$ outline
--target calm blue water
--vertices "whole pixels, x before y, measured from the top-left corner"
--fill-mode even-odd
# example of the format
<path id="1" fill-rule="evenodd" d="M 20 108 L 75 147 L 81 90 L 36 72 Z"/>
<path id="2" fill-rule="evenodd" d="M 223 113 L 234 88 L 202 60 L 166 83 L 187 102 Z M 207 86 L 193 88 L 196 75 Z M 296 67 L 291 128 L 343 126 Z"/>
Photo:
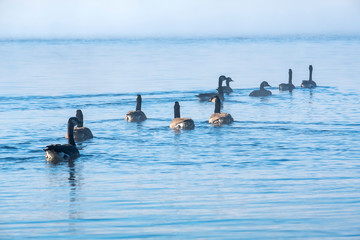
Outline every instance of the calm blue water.
<path id="1" fill-rule="evenodd" d="M 360 49 L 360 38 L 319 37 L 299 38 L 278 38 L 201 39 L 79 40 L 38 40 L 0 41 L 0 239 L 34 238 L 39 239 L 305 239 L 360 239 L 360 233 Z M 72 163 L 49 164 L 45 160 L 43 148 L 50 143 L 65 143 L 66 124 L 69 117 L 75 115 L 76 109 L 83 109 L 86 124 L 96 137 L 79 145 L 81 157 Z M 233 78 L 234 93 L 226 97 L 223 111 L 231 113 L 235 120 L 231 126 L 213 127 L 206 122 L 214 109 L 213 103 L 198 101 L 194 94 L 214 90 L 221 73 Z M 293 69 L 293 81 L 297 87 L 308 76 L 308 64 L 314 65 L 314 79 L 320 87 L 312 90 L 297 88 L 292 94 L 278 92 L 277 85 L 287 81 L 289 68 Z M 196 126 L 195 130 L 176 133 L 168 128 L 173 116 L 173 103 L 180 101 L 182 116 L 194 118 Z M 135 98 L 138 93 L 142 94 L 144 111 L 149 119 L 141 124 L 124 122 L 126 112 L 135 108 Z M 264 79 L 272 85 L 273 96 L 265 98 L 252 98 L 248 96 Z"/>

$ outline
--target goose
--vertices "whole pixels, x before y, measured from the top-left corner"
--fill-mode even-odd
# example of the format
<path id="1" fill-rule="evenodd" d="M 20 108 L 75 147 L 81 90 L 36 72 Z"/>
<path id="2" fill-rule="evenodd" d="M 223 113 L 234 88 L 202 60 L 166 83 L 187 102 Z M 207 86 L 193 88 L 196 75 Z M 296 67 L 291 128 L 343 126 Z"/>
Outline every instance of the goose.
<path id="1" fill-rule="evenodd" d="M 215 96 L 215 108 L 214 113 L 210 116 L 209 123 L 214 125 L 216 126 L 220 126 L 224 124 L 230 124 L 234 121 L 231 115 L 227 113 L 220 113 L 221 104 L 220 100 L 218 96 Z"/>
<path id="2" fill-rule="evenodd" d="M 182 129 L 184 129 L 189 130 L 194 129 L 195 125 L 193 120 L 190 118 L 181 118 L 180 115 L 180 107 L 179 102 L 176 101 L 174 105 L 174 118 L 170 124 L 169 128 L 177 130 Z"/>
<path id="3" fill-rule="evenodd" d="M 141 109 L 142 100 L 141 95 L 138 94 L 137 96 L 137 100 L 136 109 L 135 111 L 129 111 L 125 116 L 125 120 L 129 122 L 141 122 L 147 119 L 147 118 L 145 114 Z"/>
<path id="4" fill-rule="evenodd" d="M 86 127 L 83 126 L 83 114 L 81 110 L 77 110 L 76 113 L 76 117 L 79 121 L 79 124 L 74 129 L 74 139 L 76 142 L 80 142 L 93 138 L 93 135 L 90 129 Z M 68 133 L 66 133 L 65 138 L 68 138 Z"/>
<path id="5" fill-rule="evenodd" d="M 227 77 L 226 80 L 226 86 L 223 86 L 222 88 L 223 92 L 229 95 L 229 94 L 233 92 L 232 88 L 231 88 L 229 83 L 234 81 L 229 77 Z"/>
<path id="6" fill-rule="evenodd" d="M 75 117 L 71 117 L 68 121 L 68 144 L 54 144 L 46 146 L 46 149 L 44 149 L 45 153 L 45 157 L 47 161 L 54 162 L 65 160 L 73 160 L 81 156 L 76 146 L 73 133 L 74 133 L 74 126 L 80 124 L 79 120 Z"/>
<path id="7" fill-rule="evenodd" d="M 313 69 L 312 65 L 309 65 L 309 80 L 303 80 L 301 86 L 303 88 L 313 88 L 317 87 L 317 86 L 316 82 L 312 80 L 312 73 Z"/>
<path id="8" fill-rule="evenodd" d="M 199 101 L 207 101 L 213 96 L 217 95 L 221 98 L 220 99 L 224 100 L 224 92 L 222 86 L 222 82 L 226 80 L 226 77 L 223 75 L 222 75 L 219 77 L 218 84 L 217 92 L 208 93 L 204 93 L 196 95 L 195 96 L 199 98 Z"/>
<path id="9" fill-rule="evenodd" d="M 250 93 L 249 96 L 256 97 L 267 96 L 272 95 L 272 92 L 268 90 L 264 89 L 264 87 L 272 87 L 267 83 L 269 82 L 264 81 L 260 84 L 260 88 L 259 90 L 255 90 Z"/>
<path id="10" fill-rule="evenodd" d="M 295 90 L 295 86 L 292 83 L 292 69 L 289 69 L 289 78 L 288 83 L 281 83 L 279 86 L 279 90 L 284 91 L 289 91 L 291 92 L 294 88 Z"/>

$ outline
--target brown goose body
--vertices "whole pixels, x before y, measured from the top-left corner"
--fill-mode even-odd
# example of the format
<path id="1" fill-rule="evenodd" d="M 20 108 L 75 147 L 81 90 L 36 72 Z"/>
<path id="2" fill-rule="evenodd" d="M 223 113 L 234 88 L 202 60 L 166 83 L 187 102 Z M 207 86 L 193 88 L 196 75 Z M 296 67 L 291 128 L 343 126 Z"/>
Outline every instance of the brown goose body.
<path id="1" fill-rule="evenodd" d="M 129 111 L 125 116 L 125 120 L 129 122 L 141 122 L 147 119 L 146 115 L 145 114 L 141 109 L 142 100 L 141 95 L 137 95 L 137 99 L 136 110 L 134 111 Z"/>
<path id="2" fill-rule="evenodd" d="M 53 144 L 46 146 L 46 149 L 44 149 L 45 153 L 45 157 L 47 161 L 54 162 L 62 161 L 67 160 L 73 160 L 81 156 L 76 146 L 73 133 L 74 126 L 80 123 L 77 118 L 73 117 L 69 119 L 68 124 L 68 144 Z"/>
<path id="3" fill-rule="evenodd" d="M 170 124 L 170 128 L 173 129 L 181 129 L 190 130 L 195 128 L 195 126 L 194 121 L 190 118 L 174 118 Z"/>
<path id="4" fill-rule="evenodd" d="M 174 118 L 170 124 L 169 128 L 176 130 L 184 129 L 185 130 L 190 130 L 195 128 L 195 126 L 194 121 L 190 118 L 181 118 L 180 115 L 180 106 L 178 102 L 175 102 L 174 107 Z"/>
<path id="5" fill-rule="evenodd" d="M 79 121 L 80 122 L 77 127 L 74 127 L 74 133 L 73 131 L 74 136 L 74 140 L 77 142 L 80 142 L 93 138 L 93 135 L 90 129 L 88 128 L 83 126 L 83 114 L 81 110 L 77 110 L 76 115 L 76 117 Z M 65 138 L 68 138 L 68 133 L 66 133 Z"/>
<path id="6" fill-rule="evenodd" d="M 279 86 L 279 90 L 282 91 L 289 91 L 291 92 L 294 88 L 295 90 L 295 87 L 292 82 L 292 69 L 289 69 L 289 78 L 288 83 L 281 83 Z"/>
<path id="7" fill-rule="evenodd" d="M 220 112 L 221 104 L 220 100 L 216 95 L 215 100 L 215 108 L 214 113 L 210 116 L 209 121 L 209 123 L 214 125 L 216 126 L 220 126 L 224 124 L 230 124 L 234 121 L 231 115 L 227 113 L 222 113 Z"/>
<path id="8" fill-rule="evenodd" d="M 249 96 L 256 97 L 268 96 L 272 95 L 272 92 L 268 90 L 264 89 L 264 87 L 272 87 L 265 81 L 264 81 L 260 84 L 260 88 L 259 90 L 255 90 L 250 93 Z"/>

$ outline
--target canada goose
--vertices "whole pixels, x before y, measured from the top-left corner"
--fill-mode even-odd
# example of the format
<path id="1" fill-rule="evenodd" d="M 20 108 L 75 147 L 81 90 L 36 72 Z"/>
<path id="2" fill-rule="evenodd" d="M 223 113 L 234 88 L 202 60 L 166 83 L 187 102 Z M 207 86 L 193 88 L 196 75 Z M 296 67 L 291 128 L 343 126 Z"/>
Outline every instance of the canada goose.
<path id="1" fill-rule="evenodd" d="M 264 81 L 260 84 L 260 88 L 259 90 L 255 90 L 250 93 L 249 96 L 256 97 L 267 96 L 272 95 L 271 91 L 264 89 L 264 87 L 272 87 L 265 81 Z"/>
<path id="2" fill-rule="evenodd" d="M 289 69 L 289 78 L 288 83 L 281 83 L 279 86 L 279 90 L 284 91 L 289 91 L 291 92 L 294 88 L 295 90 L 295 86 L 292 83 L 292 69 Z"/>
<path id="3" fill-rule="evenodd" d="M 303 88 L 313 88 L 317 87 L 317 86 L 316 82 L 312 80 L 312 73 L 313 69 L 312 65 L 309 65 L 309 80 L 303 80 L 301 86 Z"/>
<path id="4" fill-rule="evenodd" d="M 80 142 L 93 138 L 93 135 L 90 129 L 86 127 L 83 126 L 83 114 L 81 110 L 77 110 L 76 113 L 76 117 L 79 121 L 79 123 L 76 128 L 75 126 L 74 129 L 74 139 L 76 142 Z M 68 138 L 68 131 L 65 136 L 65 138 Z"/>
<path id="5" fill-rule="evenodd" d="M 175 102 L 174 107 L 174 118 L 170 124 L 170 128 L 177 130 L 182 129 L 184 129 L 189 130 L 194 129 L 195 125 L 193 120 L 190 118 L 181 118 L 180 115 L 180 106 L 178 102 Z"/>
<path id="6" fill-rule="evenodd" d="M 141 109 L 142 100 L 141 95 L 137 95 L 137 98 L 136 111 L 129 111 L 125 116 L 125 120 L 129 122 L 141 122 L 147 119 L 146 115 L 145 114 Z"/>
<path id="7" fill-rule="evenodd" d="M 234 82 L 233 81 L 230 77 L 227 77 L 226 80 L 226 86 L 223 86 L 222 88 L 223 92 L 229 95 L 229 94 L 233 92 L 233 91 L 229 84 L 230 82 Z"/>
<path id="8" fill-rule="evenodd" d="M 231 115 L 227 113 L 220 113 L 221 104 L 220 100 L 218 96 L 215 96 L 215 108 L 214 113 L 210 116 L 209 123 L 210 123 L 216 126 L 220 126 L 224 124 L 230 124 L 234 121 Z"/>
<path id="9" fill-rule="evenodd" d="M 208 93 L 204 93 L 196 95 L 195 96 L 199 98 L 199 101 L 207 101 L 213 96 L 217 95 L 221 98 L 220 99 L 224 100 L 224 92 L 222 86 L 222 82 L 226 80 L 226 77 L 223 75 L 222 75 L 219 77 L 218 84 L 217 92 Z"/>
<path id="10" fill-rule="evenodd" d="M 75 117 L 71 117 L 68 121 L 68 144 L 54 144 L 46 146 L 46 149 L 44 149 L 45 153 L 45 157 L 47 161 L 51 161 L 54 162 L 64 160 L 73 160 L 81 156 L 76 146 L 73 133 L 74 131 L 74 126 L 80 124 L 79 120 Z"/>

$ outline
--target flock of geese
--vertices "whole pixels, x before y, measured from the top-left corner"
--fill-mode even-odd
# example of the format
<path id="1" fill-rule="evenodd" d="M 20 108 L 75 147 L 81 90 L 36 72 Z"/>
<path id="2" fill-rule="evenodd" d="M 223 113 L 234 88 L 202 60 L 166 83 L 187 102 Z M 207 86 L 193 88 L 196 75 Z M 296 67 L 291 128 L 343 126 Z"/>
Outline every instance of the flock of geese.
<path id="1" fill-rule="evenodd" d="M 89 128 L 83 126 L 83 115 L 81 110 L 76 110 L 76 117 L 70 117 L 68 121 L 68 129 L 65 137 L 68 138 L 68 144 L 53 144 L 46 146 L 45 153 L 45 157 L 47 161 L 56 162 L 66 160 L 73 160 L 81 156 L 75 142 L 81 142 L 93 138 L 93 134 Z M 230 124 L 234 121 L 231 115 L 227 113 L 221 112 L 221 107 L 224 100 L 224 93 L 229 94 L 233 91 L 229 84 L 233 81 L 230 77 L 226 77 L 221 75 L 218 81 L 218 87 L 216 92 L 204 93 L 195 96 L 199 97 L 199 101 L 210 101 L 215 103 L 214 113 L 209 117 L 209 123 L 215 126 L 220 126 L 224 124 Z M 189 130 L 196 128 L 194 122 L 191 118 L 181 118 L 180 113 L 180 106 L 179 102 L 175 102 L 174 107 L 174 118 L 170 124 L 170 128 L 176 130 L 184 129 Z M 142 100 L 141 95 L 137 95 L 136 111 L 129 111 L 125 116 L 125 120 L 129 122 L 141 122 L 147 119 L 146 115 L 141 109 Z M 252 91 L 248 96 L 257 97 L 262 97 L 272 95 L 271 91 L 265 89 L 265 87 L 272 87 L 264 80 L 260 85 L 260 89 Z M 278 86 L 280 91 L 292 91 L 295 87 L 292 82 L 292 70 L 289 68 L 289 76 L 288 83 L 282 83 Z M 311 64 L 309 67 L 309 80 L 303 80 L 301 86 L 303 88 L 314 88 L 318 85 L 312 80 L 312 74 L 313 68 Z M 221 86 L 224 81 L 226 82 L 226 86 Z"/>

